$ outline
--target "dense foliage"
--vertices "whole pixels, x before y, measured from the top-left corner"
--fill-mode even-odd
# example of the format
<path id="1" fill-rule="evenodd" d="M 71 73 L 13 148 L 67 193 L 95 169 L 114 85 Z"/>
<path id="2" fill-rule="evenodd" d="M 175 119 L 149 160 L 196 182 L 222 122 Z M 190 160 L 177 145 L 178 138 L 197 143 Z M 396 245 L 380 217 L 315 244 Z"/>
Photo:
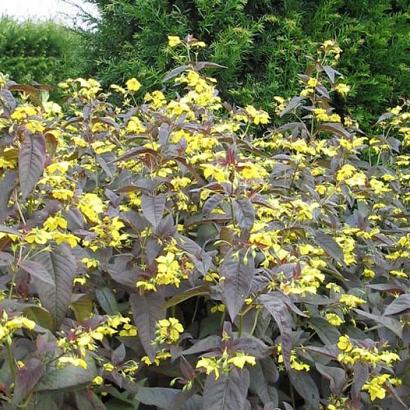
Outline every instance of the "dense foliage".
<path id="1" fill-rule="evenodd" d="M 298 90 L 297 74 L 305 70 L 308 61 L 306 56 L 315 52 L 316 44 L 330 38 L 336 39 L 345 52 L 338 69 L 351 79 L 352 92 L 346 104 L 342 98 L 335 98 L 337 109 L 342 112 L 351 107 L 355 116 L 366 126 L 376 120 L 378 115 L 390 105 L 399 103 L 400 97 L 409 97 L 410 83 L 410 73 L 409 0 L 224 0 L 115 0 L 88 0 L 99 7 L 101 18 L 93 32 L 85 33 L 89 72 L 102 80 L 106 84 L 123 81 L 138 74 L 147 88 L 154 86 L 159 87 L 164 73 L 173 65 L 172 56 L 164 45 L 168 33 L 183 36 L 192 34 L 209 44 L 207 59 L 225 66 L 225 70 L 215 72 L 224 98 L 242 105 L 251 104 L 255 99 L 266 109 L 272 109 L 274 95 L 293 96 Z"/>
<path id="2" fill-rule="evenodd" d="M 19 22 L 7 17 L 1 17 L 0 22 L 0 71 L 7 73 L 17 82 L 32 82 L 54 84 L 66 78 L 79 76 L 83 68 L 80 43 L 80 37 L 67 28 L 52 22 L 41 22 L 29 21 Z"/>
<path id="3" fill-rule="evenodd" d="M 159 90 L 142 96 L 143 104 L 135 105 L 141 85 L 135 77 L 104 92 L 97 80 L 79 78 L 59 84 L 68 97 L 62 106 L 47 100 L 47 93 L 38 87 L 21 86 L 1 76 L 0 104 L 0 224 L 0 397 L 2 408 L 59 409 L 142 409 L 146 408 L 228 410 L 257 409 L 316 409 L 409 408 L 409 296 L 410 240 L 408 204 L 410 200 L 410 113 L 407 105 L 397 106 L 381 117 L 377 129 L 368 138 L 350 117 L 341 118 L 331 107 L 332 94 L 348 89 L 331 65 L 341 52 L 334 42 L 328 41 L 321 46 L 317 60 L 300 79 L 302 93 L 289 101 L 277 99 L 276 113 L 269 113 L 249 105 L 242 109 L 222 102 L 213 79 L 201 73 L 214 65 L 193 60 L 167 74 L 170 95 Z M 204 44 L 191 37 L 183 41 L 171 35 L 168 47 L 194 55 Z M 274 124 L 280 116 L 290 121 L 278 128 Z"/>

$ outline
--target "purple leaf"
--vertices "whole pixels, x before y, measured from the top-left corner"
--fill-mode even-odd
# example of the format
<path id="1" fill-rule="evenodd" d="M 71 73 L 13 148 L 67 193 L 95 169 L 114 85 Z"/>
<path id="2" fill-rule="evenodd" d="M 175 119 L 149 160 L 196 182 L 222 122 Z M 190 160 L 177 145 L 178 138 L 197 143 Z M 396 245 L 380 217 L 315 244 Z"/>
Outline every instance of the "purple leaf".
<path id="1" fill-rule="evenodd" d="M 221 276 L 225 276 L 224 285 L 224 296 L 227 309 L 232 321 L 234 321 L 236 317 L 243 305 L 245 300 L 249 295 L 251 284 L 255 271 L 254 262 L 253 257 L 249 254 L 245 259 L 244 251 L 240 251 L 236 252 L 230 251 L 225 258 L 221 266 Z"/>
<path id="2" fill-rule="evenodd" d="M 270 313 L 277 324 L 281 335 L 281 341 L 282 353 L 284 361 L 285 367 L 290 371 L 290 358 L 292 346 L 292 332 L 293 322 L 292 317 L 289 311 L 287 306 L 283 300 L 276 295 L 272 294 L 266 294 L 259 297 L 260 301 L 267 310 Z"/>
<path id="3" fill-rule="evenodd" d="M 234 367 L 228 374 L 223 374 L 217 379 L 212 375 L 208 376 L 205 383 L 203 395 L 203 410 L 244 410 L 246 407 L 246 401 L 250 380 L 249 373 L 247 369 L 240 370 Z"/>
<path id="4" fill-rule="evenodd" d="M 151 293 L 143 294 L 135 293 L 130 296 L 130 303 L 133 315 L 134 322 L 138 329 L 138 334 L 145 351 L 151 360 L 154 360 L 155 356 L 155 350 L 151 344 L 155 337 L 156 323 L 165 317 L 165 312 L 162 307 L 164 303 L 162 296 L 158 293 Z"/>
<path id="5" fill-rule="evenodd" d="M 152 196 L 154 195 L 143 194 L 141 198 L 141 202 L 142 212 L 144 216 L 153 227 L 157 228 L 162 218 L 164 212 L 166 199 L 165 195 L 160 195 Z"/>
<path id="6" fill-rule="evenodd" d="M 46 156 L 46 146 L 44 137 L 41 135 L 26 135 L 19 152 L 19 177 L 21 193 L 24 199 L 31 193 L 43 173 Z"/>
<path id="7" fill-rule="evenodd" d="M 42 305 L 50 312 L 54 319 L 57 328 L 64 318 L 68 307 L 71 302 L 73 280 L 76 272 L 76 262 L 68 246 L 54 246 L 51 252 L 43 252 L 39 253 L 36 259 L 50 275 L 53 281 L 52 285 L 44 280 L 40 280 L 36 277 L 33 277 Z"/>

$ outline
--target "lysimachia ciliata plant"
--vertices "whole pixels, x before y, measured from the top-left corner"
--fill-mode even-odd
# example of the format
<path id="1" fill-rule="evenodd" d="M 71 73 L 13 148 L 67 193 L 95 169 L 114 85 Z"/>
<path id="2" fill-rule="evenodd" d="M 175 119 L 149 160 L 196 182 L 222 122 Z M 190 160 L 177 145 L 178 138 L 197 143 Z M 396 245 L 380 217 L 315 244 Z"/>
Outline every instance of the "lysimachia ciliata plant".
<path id="1" fill-rule="evenodd" d="M 251 106 L 240 108 L 220 100 L 214 80 L 203 74 L 204 69 L 215 69 L 215 64 L 198 61 L 199 50 L 206 45 L 190 36 L 185 39 L 169 36 L 169 50 L 179 59 L 187 51 L 189 60 L 166 76 L 163 89 L 139 96 L 140 83 L 134 78 L 105 92 L 95 79 L 71 79 L 59 85 L 67 97 L 61 105 L 48 100 L 45 87 L 15 84 L 2 75 L 0 97 L 0 400 L 3 408 L 56 409 L 189 409 L 228 410 L 409 408 L 409 377 L 410 239 L 408 204 L 410 200 L 410 116 L 405 102 L 382 116 L 372 135 L 363 135 L 354 119 L 335 113 L 330 103 L 335 92 L 343 96 L 350 90 L 332 64 L 342 51 L 332 40 L 324 43 L 306 74 L 300 76 L 302 92 L 288 102 L 277 96 L 277 113 L 268 113 Z"/>

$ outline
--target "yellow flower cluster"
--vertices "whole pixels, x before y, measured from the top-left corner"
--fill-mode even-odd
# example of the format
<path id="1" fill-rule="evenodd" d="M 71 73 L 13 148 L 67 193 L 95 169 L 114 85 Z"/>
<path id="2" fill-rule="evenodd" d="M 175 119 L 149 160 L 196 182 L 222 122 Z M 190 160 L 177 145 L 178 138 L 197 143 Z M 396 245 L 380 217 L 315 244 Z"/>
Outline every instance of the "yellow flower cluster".
<path id="1" fill-rule="evenodd" d="M 0 344 L 4 342 L 11 343 L 11 339 L 14 333 L 20 329 L 24 329 L 33 330 L 37 324 L 35 322 L 23 316 L 18 316 L 10 317 L 4 310 L 0 319 Z"/>
<path id="2" fill-rule="evenodd" d="M 374 366 L 378 364 L 382 364 L 385 366 L 392 366 L 394 362 L 399 361 L 400 357 L 396 353 L 386 350 L 379 351 L 376 347 L 370 348 L 361 347 L 352 343 L 349 336 L 340 336 L 337 346 L 342 353 L 339 354 L 338 359 L 340 362 L 346 365 L 354 365 L 356 362 L 361 361 L 366 362 Z"/>
<path id="3" fill-rule="evenodd" d="M 291 368 L 297 371 L 307 371 L 307 373 L 310 369 L 310 365 L 299 360 L 297 356 L 296 351 L 295 349 L 292 349 L 290 359 L 290 364 Z M 283 356 L 281 352 L 282 352 L 282 347 L 283 346 L 279 345 L 275 348 L 278 354 L 278 363 L 283 365 L 284 361 Z"/>
<path id="4" fill-rule="evenodd" d="M 118 314 L 113 316 L 107 316 L 106 320 L 93 329 L 87 329 L 80 326 L 71 330 L 57 341 L 57 346 L 61 349 L 63 353 L 57 360 L 57 364 L 61 367 L 67 364 L 83 368 L 87 368 L 87 362 L 86 360 L 88 353 L 96 350 L 98 346 L 98 342 L 100 342 L 106 337 L 110 337 L 116 334 L 122 337 L 137 336 L 137 329 L 134 325 L 130 324 L 130 318 Z"/>
<path id="5" fill-rule="evenodd" d="M 256 360 L 254 356 L 248 355 L 243 352 L 239 351 L 230 353 L 225 349 L 221 356 L 217 356 L 203 357 L 197 362 L 196 367 L 198 369 L 203 369 L 207 375 L 214 374 L 215 379 L 218 379 L 222 373 L 224 374 L 228 374 L 232 368 L 232 366 L 242 369 L 247 365 L 256 366 Z"/>
<path id="6" fill-rule="evenodd" d="M 386 391 L 385 384 L 388 383 L 398 386 L 401 384 L 401 380 L 395 378 L 388 374 L 383 373 L 379 375 L 372 378 L 368 382 L 364 384 L 362 390 L 368 392 L 372 401 L 379 399 L 384 399 L 386 395 Z"/>
<path id="7" fill-rule="evenodd" d="M 180 337 L 180 334 L 184 332 L 184 328 L 177 318 L 169 317 L 171 318 L 159 320 L 157 324 L 155 343 L 156 342 L 160 344 L 166 343 L 164 344 L 174 344 L 178 342 Z"/>

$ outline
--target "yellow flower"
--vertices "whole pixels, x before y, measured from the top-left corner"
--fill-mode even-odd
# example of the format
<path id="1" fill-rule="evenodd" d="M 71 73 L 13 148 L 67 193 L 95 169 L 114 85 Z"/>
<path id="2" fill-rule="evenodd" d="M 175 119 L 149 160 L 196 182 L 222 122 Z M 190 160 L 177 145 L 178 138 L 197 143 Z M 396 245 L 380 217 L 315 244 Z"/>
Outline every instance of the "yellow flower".
<path id="1" fill-rule="evenodd" d="M 157 291 L 155 284 L 150 281 L 141 280 L 136 282 L 136 287 L 142 291 L 153 291 L 153 292 Z"/>
<path id="2" fill-rule="evenodd" d="M 270 117 L 269 117 L 268 113 L 262 110 L 257 110 L 251 105 L 249 105 L 245 107 L 245 109 L 246 113 L 250 116 L 254 124 L 258 125 L 261 124 L 268 124 L 269 122 Z"/>
<path id="3" fill-rule="evenodd" d="M 373 401 L 377 399 L 384 399 L 386 395 L 386 389 L 382 386 L 390 379 L 390 375 L 386 374 L 382 374 L 380 375 L 372 378 L 369 383 L 364 384 L 362 390 L 367 391 L 369 393 L 371 401 Z"/>
<path id="4" fill-rule="evenodd" d="M 385 352 L 380 353 L 378 357 L 379 359 L 388 365 L 389 365 L 394 362 L 400 360 L 400 356 L 397 354 L 389 351 L 385 351 Z"/>
<path id="5" fill-rule="evenodd" d="M 211 313 L 224 312 L 225 310 L 225 305 L 222 303 L 220 303 L 216 305 L 211 307 L 210 311 Z"/>
<path id="6" fill-rule="evenodd" d="M 73 192 L 67 189 L 53 189 L 51 193 L 54 198 L 57 199 L 61 200 L 66 201 L 72 198 L 74 194 L 73 193 Z"/>
<path id="7" fill-rule="evenodd" d="M 366 301 L 356 296 L 347 294 L 341 295 L 339 302 L 351 308 L 355 308 L 360 305 L 366 303 Z"/>
<path id="8" fill-rule="evenodd" d="M 26 128 L 32 133 L 41 133 L 43 132 L 45 128 L 43 124 L 40 121 L 36 120 L 31 120 L 26 124 Z"/>
<path id="9" fill-rule="evenodd" d="M 57 364 L 63 366 L 67 364 L 70 364 L 74 366 L 79 367 L 86 369 L 87 369 L 87 364 L 85 360 L 81 358 L 79 358 L 68 356 L 63 356 L 59 358 L 58 357 Z"/>
<path id="10" fill-rule="evenodd" d="M 84 257 L 84 258 L 81 259 L 81 261 L 86 267 L 90 269 L 91 268 L 97 268 L 100 266 L 100 262 L 96 259 Z"/>
<path id="11" fill-rule="evenodd" d="M 53 231 L 59 228 L 66 229 L 67 229 L 67 220 L 65 219 L 61 216 L 57 215 L 53 217 L 51 216 L 47 218 L 43 225 L 48 231 Z"/>
<path id="12" fill-rule="evenodd" d="M 204 48 L 206 47 L 206 43 L 202 41 L 196 41 L 191 44 L 192 46 L 193 47 Z"/>
<path id="13" fill-rule="evenodd" d="M 204 358 L 201 358 L 197 363 L 196 368 L 201 368 L 205 369 L 206 374 L 209 375 L 214 372 L 215 379 L 218 379 L 220 375 L 220 367 L 216 358 L 208 357 Z"/>
<path id="14" fill-rule="evenodd" d="M 46 244 L 50 239 L 51 241 L 52 237 L 50 233 L 45 230 L 43 230 L 39 228 L 34 228 L 26 235 L 25 239 L 27 243 L 34 244 L 32 243 L 41 244 Z"/>
<path id="15" fill-rule="evenodd" d="M 86 281 L 87 283 L 87 278 L 82 276 L 78 276 L 74 278 L 73 283 L 74 284 L 85 285 Z"/>
<path id="16" fill-rule="evenodd" d="M 104 363 L 103 367 L 104 371 L 111 372 L 114 370 L 114 365 L 110 363 Z"/>
<path id="17" fill-rule="evenodd" d="M 334 313 L 326 313 L 325 317 L 328 323 L 329 323 L 333 326 L 337 327 L 344 323 L 344 320 Z"/>
<path id="18" fill-rule="evenodd" d="M 136 336 L 137 334 L 137 328 L 133 325 L 127 323 L 123 325 L 123 329 L 119 332 L 119 336 L 124 337 L 129 337 Z"/>
<path id="19" fill-rule="evenodd" d="M 101 376 L 97 376 L 92 380 L 92 384 L 97 385 L 99 385 L 103 384 L 104 381 L 102 377 Z"/>
<path id="20" fill-rule="evenodd" d="M 334 40 L 327 40 L 321 45 L 321 49 L 327 54 L 331 55 L 333 54 L 336 60 L 339 59 L 342 50 Z"/>
<path id="21" fill-rule="evenodd" d="M 256 361 L 254 356 L 248 355 L 242 352 L 237 352 L 232 358 L 228 359 L 228 363 L 233 365 L 241 369 L 247 364 L 254 366 L 256 365 Z"/>
<path id="22" fill-rule="evenodd" d="M 6 323 L 6 327 L 10 330 L 20 329 L 21 328 L 25 328 L 30 330 L 34 329 L 35 325 L 36 325 L 34 321 L 31 320 L 21 316 L 17 316 L 10 320 Z"/>
<path id="23" fill-rule="evenodd" d="M 376 273 L 372 270 L 368 268 L 365 268 L 363 271 L 363 276 L 366 278 L 370 279 L 374 278 L 375 274 Z"/>
<path id="24" fill-rule="evenodd" d="M 315 78 L 310 77 L 308 81 L 307 80 L 307 85 L 310 87 L 316 87 L 318 84 L 319 83 L 317 79 Z"/>
<path id="25" fill-rule="evenodd" d="M 156 334 L 157 336 L 155 340 L 160 343 L 172 344 L 178 342 L 181 333 L 183 333 L 184 329 L 182 325 L 178 319 L 172 317 L 168 319 L 162 319 L 157 323 L 157 327 Z"/>
<path id="26" fill-rule="evenodd" d="M 17 121 L 21 121 L 27 118 L 28 117 L 33 116 L 37 114 L 37 111 L 35 107 L 28 105 L 22 105 L 17 107 L 11 115 L 10 118 L 13 120 Z"/>
<path id="27" fill-rule="evenodd" d="M 141 83 L 135 78 L 130 78 L 126 83 L 126 84 L 128 91 L 133 92 L 134 92 L 138 91 L 141 87 Z"/>
<path id="28" fill-rule="evenodd" d="M 164 350 L 161 350 L 161 351 L 157 353 L 153 361 L 152 361 L 147 357 L 149 356 L 143 356 L 140 361 L 148 366 L 154 364 L 157 366 L 159 366 L 161 361 L 172 357 L 170 353 Z"/>
<path id="29" fill-rule="evenodd" d="M 160 285 L 168 285 L 173 284 L 178 288 L 180 283 L 180 278 L 182 274 L 181 269 L 179 263 L 176 259 L 176 255 L 171 252 L 167 252 L 167 254 L 156 258 L 157 264 L 158 262 L 157 268 L 158 272 L 155 279 L 156 283 Z"/>
<path id="30" fill-rule="evenodd" d="M 352 342 L 351 344 L 349 336 L 345 335 L 347 336 L 340 336 L 338 341 L 337 346 L 340 350 L 347 352 L 351 351 L 353 347 Z"/>
<path id="31" fill-rule="evenodd" d="M 134 116 L 135 117 L 131 117 L 128 122 L 126 128 L 127 132 L 136 134 L 141 133 L 145 131 L 145 129 L 141 122 L 139 118 Z"/>
<path id="32" fill-rule="evenodd" d="M 345 97 L 350 90 L 351 88 L 349 85 L 342 83 L 340 83 L 336 85 L 334 89 L 340 94 Z"/>
<path id="33" fill-rule="evenodd" d="M 179 36 L 168 36 L 168 46 L 172 48 L 176 47 L 177 46 L 182 43 L 182 41 Z"/>
<path id="34" fill-rule="evenodd" d="M 310 367 L 308 364 L 301 362 L 297 361 L 296 357 L 295 356 L 291 356 L 291 368 L 298 371 L 307 371 L 307 373 L 310 369 Z"/>
<path id="35" fill-rule="evenodd" d="M 56 242 L 58 244 L 66 243 L 70 245 L 70 247 L 74 248 L 78 244 L 79 240 L 79 238 L 72 234 L 70 234 L 62 233 L 58 231 L 54 231 L 52 234 L 52 237 Z"/>
<path id="36" fill-rule="evenodd" d="M 166 105 L 166 99 L 164 94 L 160 91 L 157 90 L 150 93 L 145 94 L 144 99 L 146 102 L 150 102 L 150 104 L 154 109 L 158 109 Z"/>
<path id="37" fill-rule="evenodd" d="M 104 210 L 104 206 L 102 201 L 98 195 L 91 193 L 85 193 L 80 199 L 79 204 L 79 208 L 83 215 L 87 217 L 90 222 L 98 222 L 98 215 Z"/>
<path id="38" fill-rule="evenodd" d="M 408 275 L 403 271 L 405 270 L 392 270 L 388 273 L 390 273 L 390 275 L 400 278 L 408 278 Z"/>
<path id="39" fill-rule="evenodd" d="M 376 195 L 382 195 L 383 193 L 390 192 L 390 188 L 388 188 L 388 186 L 381 181 L 380 181 L 375 178 L 371 178 L 370 181 L 370 185 L 371 187 L 374 191 Z"/>

